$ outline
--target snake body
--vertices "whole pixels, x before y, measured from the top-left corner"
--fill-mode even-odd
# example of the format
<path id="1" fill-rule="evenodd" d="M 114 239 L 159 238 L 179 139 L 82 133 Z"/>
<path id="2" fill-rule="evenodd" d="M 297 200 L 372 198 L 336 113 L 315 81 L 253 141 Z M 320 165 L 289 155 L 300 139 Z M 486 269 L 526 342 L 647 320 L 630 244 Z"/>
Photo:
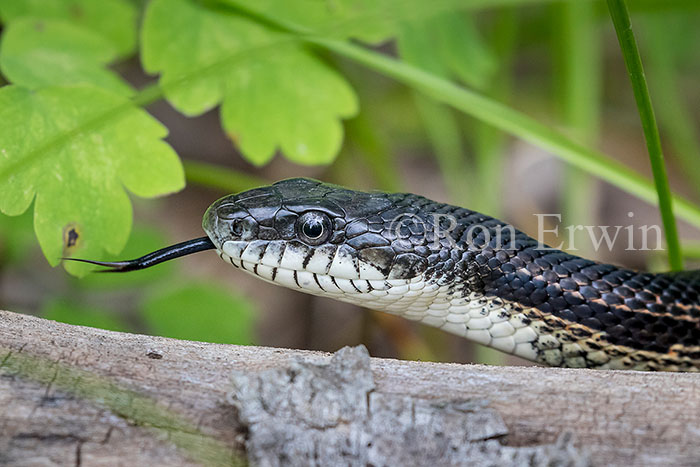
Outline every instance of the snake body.
<path id="1" fill-rule="evenodd" d="M 235 267 L 271 283 L 380 310 L 431 325 L 482 344 L 551 366 L 647 370 L 700 371 L 700 272 L 651 274 L 595 262 L 542 246 L 536 240 L 501 221 L 467 209 L 432 201 L 416 194 L 355 191 L 313 180 L 297 178 L 225 197 L 214 203 L 204 216 L 203 227 L 221 257 Z"/>

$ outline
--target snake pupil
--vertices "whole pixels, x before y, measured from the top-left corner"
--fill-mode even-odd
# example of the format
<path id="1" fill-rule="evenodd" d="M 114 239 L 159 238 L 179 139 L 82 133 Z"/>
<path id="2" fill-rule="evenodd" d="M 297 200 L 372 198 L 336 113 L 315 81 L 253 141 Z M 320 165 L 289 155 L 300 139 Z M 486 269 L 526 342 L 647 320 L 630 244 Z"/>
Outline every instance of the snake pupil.
<path id="1" fill-rule="evenodd" d="M 322 222 L 318 219 L 311 219 L 304 223 L 302 228 L 304 235 L 311 239 L 316 239 L 320 237 L 323 233 L 323 226 Z"/>

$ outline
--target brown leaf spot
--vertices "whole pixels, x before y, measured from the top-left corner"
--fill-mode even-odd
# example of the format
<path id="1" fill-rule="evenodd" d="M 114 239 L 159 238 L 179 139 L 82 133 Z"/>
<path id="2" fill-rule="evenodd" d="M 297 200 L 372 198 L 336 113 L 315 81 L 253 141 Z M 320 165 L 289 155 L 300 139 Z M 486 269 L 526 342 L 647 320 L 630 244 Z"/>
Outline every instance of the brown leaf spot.
<path id="1" fill-rule="evenodd" d="M 81 238 L 81 231 L 79 226 L 74 223 L 70 223 L 65 226 L 63 230 L 63 242 L 64 248 L 68 251 L 76 249 L 79 245 Z"/>

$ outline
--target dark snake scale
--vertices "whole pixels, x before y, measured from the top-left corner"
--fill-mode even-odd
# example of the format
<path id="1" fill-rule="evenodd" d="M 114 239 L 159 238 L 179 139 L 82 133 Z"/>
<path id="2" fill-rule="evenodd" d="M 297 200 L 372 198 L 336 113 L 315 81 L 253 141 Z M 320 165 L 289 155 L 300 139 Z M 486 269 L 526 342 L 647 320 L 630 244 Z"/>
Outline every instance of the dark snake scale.
<path id="1" fill-rule="evenodd" d="M 387 312 L 423 322 L 480 343 L 550 366 L 646 370 L 700 371 L 700 272 L 645 273 L 599 263 L 539 245 L 537 241 L 504 222 L 467 209 L 435 202 L 418 195 L 355 191 L 309 179 L 291 179 L 223 198 L 214 203 L 204 216 L 203 227 L 209 237 L 174 246 L 185 252 L 165 249 L 131 262 L 99 263 L 117 270 L 137 269 L 195 251 L 213 248 L 232 265 L 269 282 Z"/>

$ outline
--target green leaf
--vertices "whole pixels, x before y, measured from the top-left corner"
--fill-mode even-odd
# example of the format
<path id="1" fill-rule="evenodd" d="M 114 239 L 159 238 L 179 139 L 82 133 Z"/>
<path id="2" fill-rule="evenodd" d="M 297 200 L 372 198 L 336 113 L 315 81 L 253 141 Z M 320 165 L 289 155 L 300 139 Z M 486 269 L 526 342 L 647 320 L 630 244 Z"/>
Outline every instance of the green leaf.
<path id="1" fill-rule="evenodd" d="M 92 32 L 108 41 L 116 51 L 118 56 L 127 56 L 135 50 L 136 44 L 137 10 L 134 4 L 127 0 L 8 0 L 0 0 L 0 18 L 7 24 L 23 17 L 63 20 L 75 26 Z"/>
<path id="2" fill-rule="evenodd" d="M 151 197 L 179 190 L 184 186 L 183 169 L 174 151 L 161 139 L 167 135 L 167 129 L 145 112 L 122 97 L 89 86 L 49 87 L 35 91 L 16 86 L 4 86 L 0 92 L 0 172 L 5 179 L 0 186 L 0 211 L 10 215 L 22 214 L 34 200 L 34 227 L 43 252 L 51 265 L 57 265 L 61 256 L 78 255 L 89 258 L 101 258 L 104 250 L 116 254 L 124 247 L 131 227 L 131 206 L 125 188 L 141 197 Z M 65 269 L 74 274 L 83 274 L 90 268 L 86 265 L 70 262 Z M 79 127 L 81 138 L 70 138 Z"/>
<path id="3" fill-rule="evenodd" d="M 332 162 L 342 142 L 342 127 L 339 119 L 353 116 L 357 110 L 357 101 L 354 92 L 342 77 L 289 37 L 234 15 L 205 9 L 186 0 L 154 0 L 149 5 L 145 15 L 142 39 L 142 57 L 144 68 L 151 73 L 161 73 L 160 84 L 171 104 L 186 115 L 198 115 L 221 103 L 222 126 L 240 148 L 246 158 L 254 164 L 261 165 L 269 161 L 279 148 L 289 160 L 303 164 L 320 164 Z"/>
<path id="4" fill-rule="evenodd" d="M 219 343 L 244 344 L 252 344 L 254 340 L 253 333 L 253 322 L 254 312 L 253 305 L 242 297 L 232 295 L 227 289 L 209 284 L 189 284 L 161 293 L 150 298 L 143 304 L 143 318 L 155 334 L 174 338 Z"/>
<path id="5" fill-rule="evenodd" d="M 109 311 L 93 307 L 86 306 L 60 299 L 48 301 L 42 308 L 41 313 L 42 318 L 70 324 L 124 332 L 129 330 L 124 321 Z"/>
<path id="6" fill-rule="evenodd" d="M 90 84 L 110 90 L 114 92 L 127 95 L 132 93 L 132 88 L 115 73 L 103 68 L 118 57 L 118 51 L 115 45 L 106 38 L 88 29 L 75 26 L 69 22 L 61 20 L 49 20 L 25 17 L 11 22 L 4 32 L 0 54 L 0 66 L 4 75 L 13 83 L 32 88 L 51 85 L 72 84 Z"/>

